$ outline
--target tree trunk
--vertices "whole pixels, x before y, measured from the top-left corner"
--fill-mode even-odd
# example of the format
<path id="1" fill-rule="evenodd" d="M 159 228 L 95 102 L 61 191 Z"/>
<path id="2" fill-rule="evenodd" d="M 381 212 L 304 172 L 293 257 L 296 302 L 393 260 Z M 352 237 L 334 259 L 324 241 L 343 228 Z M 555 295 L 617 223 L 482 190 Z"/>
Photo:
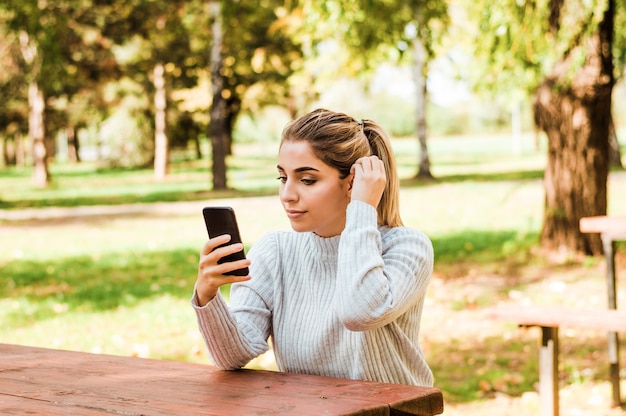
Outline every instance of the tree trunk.
<path id="1" fill-rule="evenodd" d="M 226 130 L 225 139 L 225 147 L 226 155 L 233 155 L 233 142 L 232 140 L 235 123 L 241 109 L 241 101 L 236 95 L 232 95 L 226 102 L 225 111 L 225 126 Z"/>
<path id="2" fill-rule="evenodd" d="M 511 112 L 511 123 L 512 145 L 512 154 L 519 157 L 522 153 L 522 99 L 515 99 L 512 105 Z"/>
<path id="3" fill-rule="evenodd" d="M 420 150 L 419 155 L 417 178 L 433 179 L 433 176 L 430 169 L 430 163 L 427 145 L 426 101 L 427 93 L 426 79 L 425 75 L 426 55 L 425 49 L 420 39 L 416 38 L 413 42 L 414 62 L 413 72 L 416 89 L 417 98 L 416 109 L 416 128 Z"/>
<path id="4" fill-rule="evenodd" d="M 155 65 L 153 72 L 155 91 L 154 103 L 155 107 L 155 144 L 154 167 L 154 176 L 157 181 L 163 181 L 167 175 L 169 166 L 169 148 L 168 137 L 166 131 L 166 122 L 167 94 L 165 84 L 164 66 L 161 62 Z"/>
<path id="5" fill-rule="evenodd" d="M 80 154 L 79 149 L 80 151 L 79 141 L 77 135 L 77 130 L 78 130 L 77 126 L 70 126 L 66 129 L 67 135 L 68 158 L 71 163 L 79 163 L 81 159 L 80 158 Z"/>
<path id="6" fill-rule="evenodd" d="M 9 150 L 8 143 L 9 140 L 7 136 L 0 136 L 0 168 L 3 168 L 9 164 L 9 159 L 7 151 Z"/>
<path id="7" fill-rule="evenodd" d="M 609 6 L 596 33 L 577 47 L 555 66 L 554 70 L 543 82 L 535 93 L 534 102 L 535 122 L 548 136 L 548 159 L 544 177 L 545 199 L 543 226 L 541 237 L 542 246 L 549 251 L 581 252 L 585 254 L 597 255 L 603 252 L 599 234 L 582 234 L 579 230 L 579 221 L 582 216 L 606 215 L 609 142 L 609 126 L 611 110 L 611 95 L 614 82 L 611 50 L 614 6 L 613 0 L 609 0 Z M 575 69 L 574 56 L 581 52 L 580 48 L 584 48 L 586 60 L 582 68 Z"/>
<path id="8" fill-rule="evenodd" d="M 624 167 L 621 160 L 621 152 L 618 140 L 614 123 L 613 117 L 611 117 L 609 129 L 609 147 L 610 145 L 609 153 L 609 166 L 614 167 L 619 169 L 623 169 Z"/>
<path id="9" fill-rule="evenodd" d="M 209 2 L 210 14 L 212 20 L 211 27 L 213 40 L 210 53 L 210 67 L 212 90 L 212 101 L 210 113 L 209 135 L 212 146 L 212 159 L 213 189 L 218 190 L 227 189 L 226 166 L 226 136 L 227 132 L 226 123 L 226 102 L 222 94 L 224 82 L 222 72 L 222 37 L 223 39 L 222 27 L 221 6 L 220 1 L 213 0 Z"/>
<path id="10" fill-rule="evenodd" d="M 33 178 L 34 182 L 37 187 L 44 188 L 49 185 L 50 177 L 48 169 L 48 161 L 45 140 L 44 115 L 45 105 L 43 95 L 37 83 L 33 81 L 29 85 L 28 93 L 29 109 L 29 135 L 31 138 L 33 146 Z"/>
<path id="11" fill-rule="evenodd" d="M 15 166 L 22 167 L 26 166 L 26 156 L 25 141 L 24 137 L 22 133 L 18 131 L 14 136 L 15 156 Z"/>
<path id="12" fill-rule="evenodd" d="M 50 175 L 48 169 L 48 161 L 46 149 L 44 117 L 45 109 L 45 103 L 43 93 L 40 88 L 37 80 L 40 74 L 41 64 L 36 44 L 25 31 L 19 31 L 19 37 L 20 47 L 22 55 L 25 61 L 30 68 L 29 73 L 28 99 L 29 111 L 29 136 L 32 141 L 33 161 L 33 180 L 36 186 L 43 188 L 48 186 L 50 181 Z"/>

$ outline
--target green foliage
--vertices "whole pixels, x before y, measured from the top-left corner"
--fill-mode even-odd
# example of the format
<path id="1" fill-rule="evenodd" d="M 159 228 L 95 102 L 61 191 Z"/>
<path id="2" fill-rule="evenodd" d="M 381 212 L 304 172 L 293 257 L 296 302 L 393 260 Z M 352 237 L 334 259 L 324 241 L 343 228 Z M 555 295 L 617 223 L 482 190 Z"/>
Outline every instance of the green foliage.
<path id="1" fill-rule="evenodd" d="M 182 146 L 201 135 L 197 132 L 208 125 L 207 115 L 202 113 L 208 108 L 206 77 L 209 47 L 212 43 L 209 18 L 204 1 L 141 1 L 137 0 L 104 2 L 98 0 L 41 2 L 31 0 L 21 1 L 9 0 L 0 5 L 0 58 L 7 68 L 0 77 L 0 91 L 5 98 L 0 108 L 0 126 L 9 126 L 8 135 L 19 132 L 27 134 L 28 107 L 25 87 L 31 79 L 41 84 L 48 106 L 46 120 L 48 132 L 53 136 L 68 127 L 78 130 L 105 127 L 106 131 L 98 137 L 111 165 L 137 167 L 150 162 L 152 158 L 153 126 L 152 71 L 158 63 L 165 68 L 166 90 L 171 93 L 167 114 L 174 145 Z M 223 94 L 229 101 L 228 123 L 234 123 L 241 108 L 257 110 L 268 103 L 285 104 L 289 92 L 288 77 L 301 64 L 301 50 L 287 35 L 274 2 L 224 2 L 225 44 L 224 76 L 226 81 Z M 119 87 L 125 77 L 140 87 L 143 100 L 135 100 L 129 107 L 127 93 L 132 101 L 136 92 Z M 242 106 L 243 98 L 251 86 L 256 86 L 255 95 Z M 31 50 L 29 62 L 25 58 L 24 38 Z M 119 91 L 110 95 L 109 80 Z"/>
<path id="2" fill-rule="evenodd" d="M 286 110 L 281 108 L 268 106 L 257 112 L 248 112 L 244 113 L 238 118 L 233 137 L 237 143 L 249 143 L 253 142 L 260 143 L 278 143 L 285 125 L 291 120 L 289 115 Z"/>
<path id="3" fill-rule="evenodd" d="M 415 107 L 413 103 L 403 98 L 382 92 L 377 94 L 373 98 L 373 103 L 367 114 L 371 114 L 371 118 L 375 120 L 385 127 L 388 133 L 396 137 L 411 136 L 415 134 L 416 127 L 415 118 Z"/>
<path id="4" fill-rule="evenodd" d="M 554 65 L 597 29 L 608 3 L 607 0 L 584 2 L 573 0 L 564 1 L 558 15 L 551 14 L 548 1 L 533 2 L 509 0 L 499 2 L 464 0 L 461 7 L 466 11 L 464 30 L 458 33 L 455 42 L 460 42 L 472 57 L 471 74 L 471 81 L 478 89 L 494 93 L 498 91 L 507 91 L 526 94 L 532 92 L 546 75 L 553 69 Z M 626 5 L 623 0 L 617 0 L 614 51 L 614 57 L 617 63 L 617 75 L 621 76 L 624 60 L 624 43 L 625 39 L 624 20 L 626 13 Z M 584 56 L 580 55 L 577 63 L 571 67 L 572 74 L 584 65 Z"/>
<path id="5" fill-rule="evenodd" d="M 357 0 L 335 0 L 322 2 L 303 2 L 302 9 L 303 20 L 302 31 L 315 43 L 334 39 L 345 43 L 356 59 L 367 68 L 373 66 L 367 61 L 378 62 L 391 48 L 404 53 L 417 36 L 432 55 L 434 45 L 445 31 L 448 21 L 447 2 L 436 0 L 427 1 L 421 0 L 402 1 L 390 0 L 376 2 Z"/>
<path id="6" fill-rule="evenodd" d="M 153 131 L 151 120 L 146 114 L 132 104 L 121 107 L 116 111 L 101 124 L 99 136 L 106 144 L 103 150 L 102 159 L 111 167 L 124 167 L 128 168 L 143 167 L 147 166 L 152 161 L 153 149 L 153 142 L 145 139 L 150 136 Z"/>
<path id="7" fill-rule="evenodd" d="M 618 12 L 615 16 L 615 31 L 614 29 L 615 36 L 613 41 L 614 43 L 614 48 L 613 53 L 615 65 L 615 72 L 617 80 L 623 79 L 625 70 L 626 60 L 626 0 L 616 0 L 616 9 Z"/>
<path id="8" fill-rule="evenodd" d="M 302 48 L 305 61 L 291 78 L 292 93 L 300 99 L 297 103 L 299 109 L 307 109 L 317 96 L 332 88 L 332 84 L 338 77 L 365 78 L 371 76 L 373 71 L 382 64 L 392 62 L 405 62 L 415 55 L 411 49 L 416 42 L 420 42 L 425 48 L 429 58 L 434 57 L 436 45 L 440 42 L 449 22 L 447 6 L 447 2 L 442 0 L 417 0 L 405 1 L 389 0 L 376 2 L 356 0 L 334 0 L 325 2 L 311 1 L 295 2 L 289 13 L 289 34 Z"/>
<path id="9" fill-rule="evenodd" d="M 221 73 L 224 77 L 224 88 L 222 95 L 229 103 L 230 108 L 235 110 L 230 121 L 234 123 L 240 109 L 249 109 L 256 110 L 266 105 L 286 105 L 290 95 L 288 79 L 303 63 L 302 54 L 299 43 L 288 36 L 288 18 L 278 3 L 264 1 L 242 2 L 223 1 L 222 6 L 222 20 L 224 36 L 222 49 L 223 57 L 223 65 Z M 253 94 L 254 100 L 243 100 L 247 94 Z M 203 42 L 208 42 L 208 34 L 202 34 Z"/>

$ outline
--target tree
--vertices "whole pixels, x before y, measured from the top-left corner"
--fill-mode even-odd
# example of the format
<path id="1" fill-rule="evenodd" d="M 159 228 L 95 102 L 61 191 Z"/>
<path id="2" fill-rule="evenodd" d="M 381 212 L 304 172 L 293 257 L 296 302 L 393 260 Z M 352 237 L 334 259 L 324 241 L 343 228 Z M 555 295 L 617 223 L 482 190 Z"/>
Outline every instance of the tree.
<path id="1" fill-rule="evenodd" d="M 139 0 L 109 2 L 102 10 L 104 16 L 103 33 L 125 51 L 124 67 L 126 75 L 141 85 L 152 97 L 152 104 L 147 111 L 153 115 L 154 143 L 154 153 L 153 162 L 155 179 L 162 180 L 166 177 L 169 167 L 170 144 L 168 130 L 168 111 L 171 105 L 170 91 L 175 88 L 190 87 L 196 80 L 193 70 L 197 65 L 195 60 L 191 58 L 188 29 L 184 22 L 187 11 L 185 1 L 180 0 L 174 1 L 158 0 L 147 2 Z"/>
<path id="2" fill-rule="evenodd" d="M 210 110 L 209 134 L 212 145 L 212 157 L 213 189 L 228 189 L 226 174 L 226 158 L 232 151 L 232 136 L 237 117 L 245 106 L 244 99 L 252 87 L 264 93 L 261 101 L 283 104 L 288 101 L 288 78 L 302 62 L 302 53 L 299 46 L 288 36 L 284 19 L 289 18 L 284 14 L 283 2 L 275 1 L 240 1 L 204 0 L 202 5 L 195 4 L 196 20 L 191 24 L 194 28 L 192 43 L 197 45 L 194 51 L 206 47 L 204 52 L 210 51 L 211 95 L 213 99 Z"/>
<path id="3" fill-rule="evenodd" d="M 448 23 L 447 2 L 443 0 L 423 0 L 372 2 L 360 0 L 336 0 L 321 2 L 311 1 L 303 2 L 295 9 L 295 13 L 302 16 L 297 33 L 310 44 L 308 49 L 312 55 L 316 55 L 318 45 L 326 43 L 331 39 L 347 45 L 350 53 L 342 70 L 349 73 L 366 73 L 382 62 L 393 60 L 400 62 L 407 58 L 412 59 L 412 64 L 417 96 L 416 119 L 416 129 L 420 148 L 417 177 L 432 178 L 427 144 L 426 105 L 427 96 L 426 81 L 428 74 L 429 63 L 435 55 L 435 46 L 445 31 Z"/>
<path id="4" fill-rule="evenodd" d="M 612 89 L 615 82 L 614 67 L 614 37 L 615 17 L 626 10 L 616 11 L 616 0 L 605 0 L 588 3 L 565 0 L 553 0 L 543 3 L 508 0 L 500 2 L 474 1 L 465 4 L 469 14 L 477 23 L 472 38 L 475 42 L 474 68 L 481 70 L 482 85 L 505 89 L 515 85 L 533 95 L 534 117 L 537 127 L 544 131 L 548 139 L 548 160 L 544 176 L 545 198 L 541 243 L 549 251 L 572 251 L 594 254 L 603 252 L 599 236 L 592 234 L 580 234 L 578 225 L 580 217 L 606 214 L 610 115 Z"/>
<path id="5" fill-rule="evenodd" d="M 226 109 L 226 101 L 224 91 L 223 60 L 222 52 L 223 46 L 223 38 L 222 9 L 221 2 L 217 0 L 209 1 L 209 9 L 211 20 L 212 43 L 210 53 L 210 67 L 212 95 L 212 101 L 210 114 L 209 135 L 211 140 L 212 150 L 213 189 L 227 189 L 226 166 L 225 159 L 226 161 L 227 127 L 228 117 Z"/>
<path id="6" fill-rule="evenodd" d="M 590 254 L 601 254 L 603 249 L 599 236 L 592 234 L 581 234 L 578 229 L 580 217 L 607 214 L 607 189 L 609 146 L 609 127 L 611 119 L 611 95 L 614 82 L 612 50 L 615 8 L 615 0 L 608 0 L 603 8 L 588 15 L 594 27 L 585 34 L 586 19 L 581 22 L 581 39 L 562 55 L 534 93 L 535 123 L 548 135 L 548 159 L 544 181 L 546 195 L 545 200 L 543 227 L 541 236 L 543 245 L 550 250 L 565 248 Z M 557 0 L 551 0 L 550 31 L 557 34 L 562 24 L 563 4 Z"/>
<path id="7" fill-rule="evenodd" d="M 59 58 L 58 49 L 46 48 L 45 45 L 49 42 L 48 35 L 58 27 L 44 25 L 46 11 L 38 8 L 31 2 L 21 3 L 19 8 L 13 7 L 13 14 L 8 14 L 8 27 L 16 34 L 26 71 L 26 81 L 28 86 L 27 95 L 29 112 L 28 117 L 28 131 L 32 144 L 33 166 L 33 178 L 35 185 L 42 188 L 48 186 L 50 179 L 48 163 L 44 117 L 45 109 L 45 96 L 42 75 L 51 66 L 50 62 Z M 51 71 L 52 80 L 56 71 Z M 51 52 L 44 56 L 46 49 Z"/>
<path id="8" fill-rule="evenodd" d="M 611 167 L 615 167 L 619 169 L 623 169 L 624 168 L 621 161 L 621 151 L 614 123 L 613 117 L 611 117 L 609 128 L 609 147 L 610 145 L 609 153 L 609 164 Z"/>
<path id="9" fill-rule="evenodd" d="M 48 185 L 51 179 L 48 164 L 53 155 L 49 150 L 53 148 L 51 143 L 50 118 L 58 122 L 72 117 L 58 117 L 58 112 L 67 111 L 58 103 L 71 101 L 72 97 L 84 88 L 90 88 L 102 80 L 103 74 L 109 73 L 115 66 L 112 56 L 98 29 L 97 22 L 102 18 L 94 11 L 92 2 L 87 0 L 79 5 L 70 0 L 61 0 L 53 2 L 42 2 L 34 0 L 7 0 L 0 7 L 0 18 L 7 30 L 17 42 L 21 51 L 25 82 L 28 86 L 27 96 L 20 99 L 28 102 L 28 130 L 33 146 L 33 177 L 37 186 L 44 187 Z"/>
<path id="10" fill-rule="evenodd" d="M 21 49 L 17 40 L 17 34 L 9 31 L 0 18 L 0 59 L 3 64 L 0 73 L 0 94 L 3 98 L 0 102 L 0 137 L 2 144 L 0 165 L 13 165 L 24 166 L 25 154 L 22 137 L 26 134 L 28 113 L 28 104 L 21 98 L 28 96 L 24 88 L 27 84 L 24 74 L 23 60 L 21 56 Z"/>

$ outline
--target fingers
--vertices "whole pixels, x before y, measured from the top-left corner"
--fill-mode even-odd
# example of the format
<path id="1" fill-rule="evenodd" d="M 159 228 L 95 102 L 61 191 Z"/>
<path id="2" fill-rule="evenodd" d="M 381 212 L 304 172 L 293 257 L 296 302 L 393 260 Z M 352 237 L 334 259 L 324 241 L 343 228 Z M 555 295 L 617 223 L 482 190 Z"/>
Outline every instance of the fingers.
<path id="1" fill-rule="evenodd" d="M 244 246 L 241 243 L 227 244 L 230 240 L 230 235 L 223 235 L 208 240 L 206 244 L 202 247 L 198 268 L 198 278 L 196 284 L 196 291 L 200 305 L 204 305 L 216 295 L 220 286 L 250 280 L 251 276 L 224 275 L 235 270 L 246 268 L 250 265 L 250 261 L 247 259 L 219 263 L 219 260 L 226 256 L 242 251 Z"/>
<path id="2" fill-rule="evenodd" d="M 210 239 L 204 246 L 201 253 L 200 262 L 200 268 L 208 269 L 209 273 L 222 275 L 232 271 L 248 267 L 250 263 L 249 259 L 244 259 L 233 261 L 226 261 L 220 264 L 220 259 L 233 254 L 241 252 L 244 248 L 242 243 L 226 244 L 230 239 L 230 235 L 224 235 Z"/>
<path id="3" fill-rule="evenodd" d="M 202 255 L 206 255 L 210 253 L 214 250 L 221 245 L 229 242 L 232 236 L 225 234 L 210 239 L 206 242 L 201 252 Z"/>
<path id="4" fill-rule="evenodd" d="M 384 163 L 375 155 L 360 158 L 355 162 L 355 166 L 361 166 L 364 171 L 381 171 L 381 168 L 384 173 Z"/>
<path id="5" fill-rule="evenodd" d="M 353 181 L 351 193 L 351 199 L 366 202 L 376 208 L 382 196 L 387 181 L 384 163 L 376 156 L 360 157 L 351 168 L 351 172 L 353 175 Z"/>

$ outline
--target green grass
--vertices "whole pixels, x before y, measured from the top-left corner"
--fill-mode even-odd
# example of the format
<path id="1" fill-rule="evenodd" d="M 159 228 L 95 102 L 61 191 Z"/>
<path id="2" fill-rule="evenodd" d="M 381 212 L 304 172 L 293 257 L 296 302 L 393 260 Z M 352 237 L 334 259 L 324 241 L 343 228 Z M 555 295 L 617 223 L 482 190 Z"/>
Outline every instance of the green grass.
<path id="1" fill-rule="evenodd" d="M 232 190 L 212 192 L 208 160 L 183 160 L 173 163 L 167 179 L 161 182 L 154 180 L 152 169 L 102 169 L 97 163 L 65 164 L 53 164 L 50 168 L 52 182 L 50 188 L 42 189 L 34 187 L 31 178 L 31 169 L 11 167 L 0 169 L 0 208 L 4 210 L 56 206 L 62 207 L 181 201 L 193 201 L 219 197 L 241 197 L 273 194 L 277 188 L 275 164 L 276 164 L 277 143 L 235 145 L 235 155 L 229 158 L 228 182 Z M 448 182 L 473 180 L 480 181 L 522 180 L 540 178 L 543 158 L 540 152 L 527 149 L 520 155 L 513 155 L 507 145 L 508 138 L 499 136 L 433 139 L 429 143 L 434 175 Z M 416 173 L 417 147 L 415 139 L 395 139 L 394 146 L 404 187 L 430 185 L 409 179 Z"/>
<path id="2" fill-rule="evenodd" d="M 459 402 L 484 399 L 494 390 L 515 396 L 527 391 L 532 391 L 538 375 L 538 363 L 534 360 L 519 359 L 526 356 L 536 340 L 527 339 L 517 340 L 507 343 L 506 349 L 493 347 L 502 342 L 499 338 L 494 337 L 475 342 L 453 340 L 448 344 L 439 344 L 435 353 L 430 355 L 429 365 L 439 380 L 445 380 L 446 402 Z"/>
<path id="3" fill-rule="evenodd" d="M 19 306 L 3 316 L 3 326 L 20 326 L 53 315 L 56 310 L 67 312 L 99 312 L 120 307 L 135 307 L 140 301 L 163 294 L 181 298 L 188 294 L 197 264 L 197 252 L 189 250 L 159 251 L 144 253 L 109 254 L 101 257 L 83 256 L 44 261 L 12 261 L 2 265 L 6 284 L 0 290 L 0 296 L 6 299 L 22 299 L 26 304 L 34 306 L 32 314 L 24 314 Z"/>
<path id="4" fill-rule="evenodd" d="M 33 186 L 29 169 L 21 170 L 10 168 L 0 171 L 0 209 L 19 209 L 57 206 L 64 207 L 99 205 L 113 205 L 133 203 L 143 203 L 203 200 L 212 197 L 241 197 L 266 194 L 275 190 L 274 184 L 266 180 L 262 183 L 253 183 L 245 172 L 241 173 L 241 169 L 237 165 L 248 161 L 236 160 L 229 174 L 240 182 L 247 184 L 236 189 L 217 192 L 211 192 L 211 178 L 206 161 L 184 161 L 173 166 L 169 176 L 164 182 L 156 181 L 150 169 L 113 169 L 105 170 L 92 163 L 83 163 L 75 165 L 51 165 L 52 183 L 48 189 L 39 189 Z"/>
<path id="5" fill-rule="evenodd" d="M 0 208 L 9 211 L 38 207 L 71 207 L 138 203 L 191 201 L 189 206 L 176 205 L 172 212 L 37 220 L 0 221 L 0 341 L 97 352 L 208 363 L 189 302 L 196 275 L 198 253 L 207 237 L 200 211 L 204 204 L 226 203 L 235 206 L 244 239 L 249 246 L 268 230 L 289 227 L 276 198 L 275 144 L 238 146 L 230 162 L 229 181 L 234 190 L 219 193 L 210 191 L 210 177 L 206 161 L 177 161 L 165 182 L 154 181 L 151 170 L 103 170 L 92 164 L 50 166 L 54 180 L 52 188 L 41 190 L 32 185 L 29 171 L 10 168 L 0 170 Z M 524 282 L 528 268 L 544 266 L 544 260 L 534 251 L 541 226 L 543 202 L 542 169 L 545 158 L 541 150 L 535 151 L 529 137 L 521 155 L 513 155 L 505 137 L 489 137 L 436 139 L 429 142 L 436 181 L 415 181 L 416 140 L 400 139 L 394 141 L 402 179 L 401 208 L 405 224 L 425 231 L 433 241 L 436 256 L 435 275 L 438 282 L 453 282 L 451 288 L 460 293 L 439 293 L 434 285 L 430 307 L 439 306 L 452 321 L 466 311 L 491 305 L 514 291 L 538 297 L 566 297 L 566 294 L 550 294 Z M 497 390 L 516 396 L 532 389 L 538 373 L 536 360 L 525 359 L 536 345 L 536 337 L 522 336 L 505 341 L 497 336 L 427 338 L 427 356 L 447 401 L 460 403 L 484 399 Z M 609 214 L 626 215 L 625 179 L 609 183 Z M 478 288 L 475 282 L 462 280 L 478 276 L 495 276 L 501 284 Z M 571 267 L 593 267 L 598 261 L 583 260 Z M 577 378 L 577 362 L 564 362 Z M 581 350 L 588 357 L 592 350 Z"/>

